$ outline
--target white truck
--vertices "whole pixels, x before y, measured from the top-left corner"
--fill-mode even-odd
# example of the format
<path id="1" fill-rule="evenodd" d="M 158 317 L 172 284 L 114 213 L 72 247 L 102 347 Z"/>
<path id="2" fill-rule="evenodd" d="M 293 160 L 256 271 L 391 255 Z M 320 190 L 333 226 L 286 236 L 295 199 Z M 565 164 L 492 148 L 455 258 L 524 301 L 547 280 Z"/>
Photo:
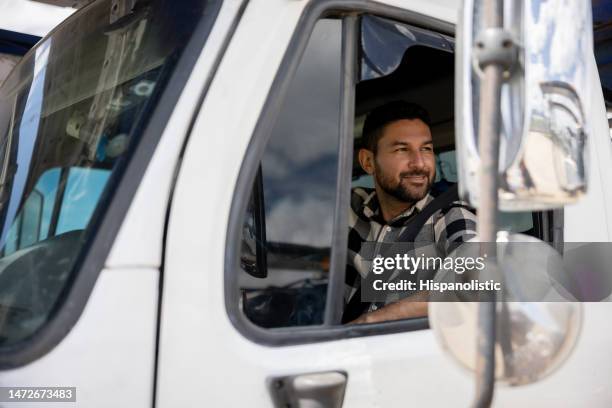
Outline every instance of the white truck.
<path id="1" fill-rule="evenodd" d="M 527 235 L 558 249 L 566 242 L 608 242 L 612 240 L 612 145 L 590 35 L 590 2 L 547 1 L 505 2 L 502 22 L 480 38 L 478 3 L 442 0 L 96 0 L 78 11 L 31 49 L 0 89 L 0 387 L 76 387 L 76 403 L 57 399 L 39 406 L 123 407 L 304 407 L 487 406 L 492 400 L 495 406 L 605 407 L 612 405 L 612 304 L 604 302 L 566 303 L 575 313 L 563 324 L 536 333 L 537 320 L 518 336 L 469 331 L 464 334 L 482 346 L 475 375 L 448 357 L 446 350 L 456 353 L 439 320 L 423 318 L 364 325 L 341 325 L 343 285 L 348 243 L 347 215 L 350 187 L 370 183 L 353 162 L 364 116 L 380 103 L 397 98 L 417 102 L 429 110 L 439 167 L 435 188 L 458 182 L 463 195 L 492 219 L 487 235 L 500 230 Z M 488 66 L 497 67 L 507 82 L 492 84 L 501 96 L 502 152 L 499 161 L 499 207 L 514 213 L 497 213 L 497 176 L 478 186 L 480 159 L 475 149 L 477 114 L 483 123 L 498 116 L 499 99 L 485 116 L 475 100 L 478 80 L 486 89 Z M 544 360 L 532 359 L 531 376 L 494 387 L 490 350 L 497 343 L 518 342 L 537 354 L 552 340 L 562 352 Z M 539 82 L 556 75 L 551 68 L 556 61 L 570 61 L 572 78 L 559 77 L 544 99 L 564 108 L 563 114 L 537 110 Z M 13 393 L 0 406 L 37 406 L 37 400 Z M 560 147 L 554 125 L 571 127 L 569 146 Z M 473 69 L 472 42 L 485 51 Z M 493 318 L 498 311 L 481 306 L 481 316 Z M 528 303 L 531 311 L 547 310 L 547 303 Z M 501 55 L 495 40 L 511 53 Z"/>

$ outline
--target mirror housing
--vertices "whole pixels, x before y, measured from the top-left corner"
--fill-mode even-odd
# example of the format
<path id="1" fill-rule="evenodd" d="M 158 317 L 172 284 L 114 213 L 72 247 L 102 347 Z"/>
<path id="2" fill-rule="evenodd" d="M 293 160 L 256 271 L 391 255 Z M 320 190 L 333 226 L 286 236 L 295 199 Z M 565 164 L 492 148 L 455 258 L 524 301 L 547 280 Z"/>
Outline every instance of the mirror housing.
<path id="1" fill-rule="evenodd" d="M 588 93 L 589 69 L 593 61 L 591 1 L 565 2 L 561 0 L 504 0 L 504 29 L 499 38 L 506 37 L 499 49 L 493 48 L 493 58 L 504 58 L 503 47 L 515 49 L 513 65 L 505 72 L 501 93 L 501 123 L 498 196 L 500 209 L 506 211 L 528 211 L 555 208 L 578 201 L 587 191 L 587 142 L 590 132 L 588 118 L 590 99 Z M 482 27 L 481 18 L 483 0 L 465 0 L 459 18 L 456 60 L 456 93 L 455 110 L 460 196 L 475 207 L 479 208 L 479 172 L 478 131 L 481 73 L 478 61 L 483 56 L 479 50 L 491 36 Z"/>

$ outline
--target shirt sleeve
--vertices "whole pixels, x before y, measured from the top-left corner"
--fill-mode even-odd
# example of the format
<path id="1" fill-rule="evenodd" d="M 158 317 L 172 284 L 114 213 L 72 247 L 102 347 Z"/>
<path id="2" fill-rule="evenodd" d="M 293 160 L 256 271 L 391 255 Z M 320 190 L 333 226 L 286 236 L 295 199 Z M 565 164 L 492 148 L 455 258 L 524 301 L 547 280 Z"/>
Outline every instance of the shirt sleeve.
<path id="1" fill-rule="evenodd" d="M 476 218 L 475 211 L 464 202 L 455 202 L 447 209 L 441 211 L 439 216 L 434 223 L 434 234 L 437 248 L 445 257 L 463 243 L 476 236 Z"/>

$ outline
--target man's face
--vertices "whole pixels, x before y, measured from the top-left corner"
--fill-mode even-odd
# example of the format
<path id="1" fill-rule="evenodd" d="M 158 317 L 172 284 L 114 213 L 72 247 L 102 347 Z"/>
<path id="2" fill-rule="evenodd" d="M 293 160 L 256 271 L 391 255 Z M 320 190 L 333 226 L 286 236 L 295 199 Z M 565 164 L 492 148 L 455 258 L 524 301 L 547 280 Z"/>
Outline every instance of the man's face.
<path id="1" fill-rule="evenodd" d="M 378 186 L 388 194 L 403 202 L 415 203 L 427 195 L 435 178 L 435 159 L 430 129 L 421 119 L 403 119 L 389 124 L 384 128 L 382 137 L 379 139 L 377 152 L 374 158 L 374 170 L 373 175 Z"/>

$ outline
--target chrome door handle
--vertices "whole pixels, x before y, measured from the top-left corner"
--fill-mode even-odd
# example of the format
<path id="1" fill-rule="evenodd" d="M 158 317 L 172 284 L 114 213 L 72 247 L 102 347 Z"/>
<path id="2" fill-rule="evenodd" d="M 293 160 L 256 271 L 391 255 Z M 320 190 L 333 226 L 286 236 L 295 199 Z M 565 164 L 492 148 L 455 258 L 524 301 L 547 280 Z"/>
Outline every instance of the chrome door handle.
<path id="1" fill-rule="evenodd" d="M 347 379 L 347 375 L 343 372 L 331 372 L 313 373 L 281 377 L 275 378 L 270 381 L 270 389 L 275 407 L 290 408 L 341 408 L 343 402 Z"/>

